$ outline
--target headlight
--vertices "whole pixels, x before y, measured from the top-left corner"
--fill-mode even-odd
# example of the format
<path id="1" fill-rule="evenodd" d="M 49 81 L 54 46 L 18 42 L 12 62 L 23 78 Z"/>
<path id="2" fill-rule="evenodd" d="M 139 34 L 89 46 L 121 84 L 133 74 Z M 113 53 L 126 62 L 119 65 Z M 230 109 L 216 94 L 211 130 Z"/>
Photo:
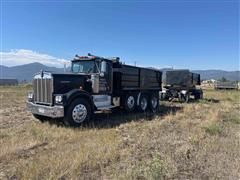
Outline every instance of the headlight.
<path id="1" fill-rule="evenodd" d="M 28 95 L 28 99 L 31 100 L 33 99 L 33 92 L 29 92 Z"/>
<path id="2" fill-rule="evenodd" d="M 55 98 L 55 102 L 58 103 L 62 103 L 62 98 L 63 100 L 62 95 L 56 95 Z"/>

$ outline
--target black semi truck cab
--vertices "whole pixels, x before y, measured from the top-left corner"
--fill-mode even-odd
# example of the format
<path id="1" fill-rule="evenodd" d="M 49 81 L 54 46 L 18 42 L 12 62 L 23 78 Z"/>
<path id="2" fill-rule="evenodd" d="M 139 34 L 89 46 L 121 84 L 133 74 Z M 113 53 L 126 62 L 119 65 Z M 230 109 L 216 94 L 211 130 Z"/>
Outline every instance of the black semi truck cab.
<path id="1" fill-rule="evenodd" d="M 67 125 L 75 126 L 79 126 L 82 122 L 90 120 L 93 113 L 103 110 L 109 110 L 116 107 L 123 107 L 127 112 L 131 112 L 137 109 L 140 111 L 145 111 L 149 109 L 155 112 L 158 107 L 159 101 L 159 92 L 161 91 L 162 81 L 162 73 L 158 70 L 132 66 L 121 63 L 119 57 L 109 58 L 100 57 L 89 54 L 86 56 L 80 56 L 76 55 L 72 62 L 70 73 L 58 74 L 42 71 L 36 74 L 33 78 L 33 91 L 28 94 L 27 106 L 34 116 L 40 120 L 47 118 L 45 117 L 58 118 L 62 118 Z"/>

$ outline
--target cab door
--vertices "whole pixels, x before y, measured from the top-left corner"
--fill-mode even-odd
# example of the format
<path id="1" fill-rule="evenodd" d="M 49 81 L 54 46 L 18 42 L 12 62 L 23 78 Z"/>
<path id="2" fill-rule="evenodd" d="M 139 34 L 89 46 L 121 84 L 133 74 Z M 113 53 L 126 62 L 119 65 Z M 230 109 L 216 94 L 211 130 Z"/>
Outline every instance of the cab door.
<path id="1" fill-rule="evenodd" d="M 112 75 L 113 71 L 112 73 L 112 62 L 108 61 L 103 61 L 101 62 L 101 66 L 100 83 L 100 92 L 106 94 L 111 94 L 112 92 L 112 77 L 113 79 Z"/>

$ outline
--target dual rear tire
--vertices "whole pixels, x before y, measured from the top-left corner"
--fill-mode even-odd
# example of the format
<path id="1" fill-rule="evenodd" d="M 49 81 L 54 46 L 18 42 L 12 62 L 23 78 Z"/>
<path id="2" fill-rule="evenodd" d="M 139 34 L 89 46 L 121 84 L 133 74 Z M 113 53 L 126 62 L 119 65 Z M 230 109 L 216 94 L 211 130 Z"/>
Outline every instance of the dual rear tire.
<path id="1" fill-rule="evenodd" d="M 159 104 L 159 96 L 155 93 L 150 94 L 144 93 L 141 94 L 139 99 L 139 103 L 138 100 L 137 95 L 136 95 L 129 93 L 129 95 L 128 93 L 124 99 L 124 107 L 127 112 L 131 112 L 137 109 L 142 112 L 144 112 L 148 110 L 148 109 L 154 112 L 156 112 L 157 109 Z"/>

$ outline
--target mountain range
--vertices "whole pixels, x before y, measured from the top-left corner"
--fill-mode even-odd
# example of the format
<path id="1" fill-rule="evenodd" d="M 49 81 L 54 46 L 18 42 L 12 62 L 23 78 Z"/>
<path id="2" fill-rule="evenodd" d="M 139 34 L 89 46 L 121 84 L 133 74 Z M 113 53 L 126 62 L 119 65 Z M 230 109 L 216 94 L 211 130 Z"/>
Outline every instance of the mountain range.
<path id="1" fill-rule="evenodd" d="M 0 71 L 1 79 L 6 78 L 14 78 L 19 80 L 20 81 L 25 81 L 23 80 L 30 82 L 32 79 L 34 74 L 42 70 L 43 70 L 56 73 L 64 73 L 64 68 L 49 67 L 37 62 L 33 63 L 22 65 L 10 67 L 0 65 Z M 213 79 L 219 79 L 223 77 L 227 79 L 228 80 L 236 81 L 236 80 L 240 81 L 240 71 L 234 71 L 214 70 L 192 70 L 192 72 L 201 74 L 200 75 L 202 80 Z M 69 68 L 66 70 L 69 71 Z"/>

